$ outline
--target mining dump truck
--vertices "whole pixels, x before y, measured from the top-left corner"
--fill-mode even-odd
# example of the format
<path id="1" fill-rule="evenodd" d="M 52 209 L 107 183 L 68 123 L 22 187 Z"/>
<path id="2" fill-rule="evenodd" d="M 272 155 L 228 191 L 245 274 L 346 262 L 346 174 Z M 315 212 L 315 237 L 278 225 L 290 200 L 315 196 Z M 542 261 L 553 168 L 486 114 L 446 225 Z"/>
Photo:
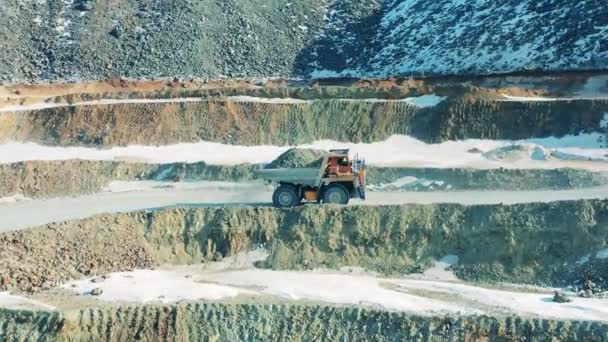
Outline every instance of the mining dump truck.
<path id="1" fill-rule="evenodd" d="M 258 177 L 277 185 L 272 198 L 274 207 L 283 208 L 294 207 L 306 202 L 341 204 L 347 204 L 351 198 L 359 198 L 365 201 L 365 162 L 357 157 L 351 160 L 349 156 L 349 150 L 330 150 L 329 154 L 325 156 L 319 168 L 285 168 L 256 170 Z"/>

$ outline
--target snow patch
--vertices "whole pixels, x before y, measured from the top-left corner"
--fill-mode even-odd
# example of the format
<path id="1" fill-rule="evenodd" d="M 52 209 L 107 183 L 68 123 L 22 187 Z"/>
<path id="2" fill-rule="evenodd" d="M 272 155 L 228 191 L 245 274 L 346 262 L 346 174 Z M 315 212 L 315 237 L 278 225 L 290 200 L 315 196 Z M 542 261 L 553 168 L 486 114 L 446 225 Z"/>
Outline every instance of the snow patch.
<path id="1" fill-rule="evenodd" d="M 398 282 L 400 288 L 406 291 L 417 290 L 423 290 L 430 291 L 450 297 L 460 297 L 467 301 L 469 305 L 476 306 L 476 305 L 493 307 L 491 311 L 503 313 L 515 313 L 523 315 L 546 318 L 591 320 L 604 321 L 608 320 L 608 308 L 605 301 L 596 299 L 578 298 L 569 303 L 558 303 L 552 302 L 552 293 L 530 293 L 488 289 L 473 285 L 443 282 L 421 281 L 416 283 L 405 281 Z"/>
<path id="2" fill-rule="evenodd" d="M 435 264 L 424 272 L 421 276 L 416 278 L 428 280 L 438 280 L 456 282 L 462 282 L 454 274 L 453 272 L 449 271 L 449 267 L 458 264 L 459 260 L 459 257 L 455 255 L 447 255 L 435 262 Z"/>
<path id="3" fill-rule="evenodd" d="M 583 264 L 589 261 L 591 256 L 592 255 L 588 254 L 582 257 L 578 260 L 575 262 L 578 264 Z"/>
<path id="4" fill-rule="evenodd" d="M 381 308 L 386 310 L 410 312 L 423 315 L 443 313 L 464 314 L 515 314 L 545 318 L 608 321 L 608 307 L 602 299 L 577 298 L 571 303 L 558 304 L 551 301 L 553 289 L 541 289 L 535 292 L 492 289 L 456 282 L 402 278 L 385 278 L 363 273 L 345 273 L 321 271 L 281 271 L 253 269 L 219 271 L 206 269 L 204 265 L 194 265 L 155 270 L 138 270 L 130 272 L 113 273 L 105 281 L 93 283 L 88 279 L 70 282 L 62 286 L 87 297 L 93 288 L 99 287 L 104 291 L 98 298 L 103 301 L 144 303 L 151 302 L 171 303 L 183 300 L 217 300 L 247 295 L 249 300 L 271 296 L 287 301 L 308 301 Z M 456 262 L 457 256 L 448 256 L 442 259 L 445 267 Z"/>
<path id="5" fill-rule="evenodd" d="M 266 98 L 262 97 L 244 96 L 231 96 L 227 99 L 234 102 L 248 102 L 259 103 L 282 104 L 304 104 L 309 103 L 312 101 L 292 98 Z"/>
<path id="6" fill-rule="evenodd" d="M 14 195 L 5 197 L 1 197 L 0 200 L 0 204 L 13 203 L 15 203 L 25 201 L 30 199 L 26 197 L 22 194 L 16 194 Z"/>
<path id="7" fill-rule="evenodd" d="M 33 300 L 24 297 L 13 295 L 9 292 L 0 292 L 0 308 L 17 309 L 28 309 L 32 308 L 39 309 L 54 310 L 55 307 Z"/>
<path id="8" fill-rule="evenodd" d="M 604 96 L 591 97 L 585 96 L 570 97 L 558 98 L 540 97 L 529 96 L 515 96 L 504 94 L 501 95 L 505 98 L 500 101 L 511 102 L 547 102 L 564 101 L 585 100 L 608 99 L 608 96 L 604 95 Z"/>
<path id="9" fill-rule="evenodd" d="M 161 270 L 138 270 L 111 274 L 108 279 L 100 283 L 92 283 L 90 279 L 70 282 L 62 286 L 86 296 L 90 295 L 91 290 L 98 287 L 104 291 L 98 298 L 105 301 L 114 301 L 145 303 L 150 302 L 172 303 L 182 300 L 217 300 L 235 297 L 239 295 L 260 296 L 273 296 L 287 300 L 302 300 L 379 307 L 390 310 L 422 312 L 427 315 L 436 312 L 473 313 L 477 310 L 464 310 L 460 306 L 431 299 L 400 293 L 386 288 L 381 284 L 385 279 L 361 275 L 353 275 L 311 272 L 299 272 L 260 270 L 255 269 L 223 272 L 208 272 L 185 268 L 179 271 Z"/>
<path id="10" fill-rule="evenodd" d="M 404 101 L 413 105 L 420 108 L 434 107 L 443 101 L 448 97 L 444 96 L 439 96 L 432 94 L 430 95 L 424 95 L 419 97 L 415 97 L 407 98 L 402 101 Z"/>
<path id="11" fill-rule="evenodd" d="M 147 146 L 135 145 L 124 147 L 115 147 L 108 149 L 100 149 L 81 147 L 60 147 L 44 146 L 33 143 L 9 143 L 0 145 L 0 163 L 12 163 L 27 160 L 39 160 L 44 161 L 77 159 L 82 160 L 108 160 L 132 162 L 157 163 L 194 162 L 203 161 L 210 164 L 233 165 L 241 163 L 266 163 L 274 160 L 277 156 L 286 151 L 289 147 L 268 146 L 240 146 L 206 142 L 180 144 L 161 146 Z"/>
<path id="12" fill-rule="evenodd" d="M 596 258 L 603 259 L 604 259 L 608 258 L 608 248 L 604 249 L 603 249 L 597 252 L 596 253 Z"/>
<path id="13" fill-rule="evenodd" d="M 459 257 L 456 255 L 446 255 L 438 261 L 439 264 L 444 265 L 447 267 L 452 266 L 458 264 L 459 260 Z"/>
<path id="14" fill-rule="evenodd" d="M 350 76 L 358 76 L 360 71 L 349 69 L 342 70 L 339 72 L 332 70 L 328 70 L 324 69 L 322 70 L 314 70 L 314 71 L 310 73 L 310 78 L 313 79 L 323 79 L 340 78 Z"/>
<path id="15" fill-rule="evenodd" d="M 212 100 L 194 97 L 189 98 L 144 99 L 104 99 L 71 103 L 53 103 L 47 102 L 23 105 L 12 105 L 0 107 L 0 112 L 16 112 L 38 110 L 54 108 L 69 107 L 102 105 L 125 104 L 158 103 L 182 103 L 195 102 L 214 101 L 223 100 L 220 98 Z M 431 94 L 417 97 L 413 97 L 398 99 L 330 99 L 334 101 L 378 102 L 407 102 L 417 107 L 422 108 L 434 106 L 447 98 Z M 284 104 L 309 104 L 315 101 L 324 101 L 322 100 L 307 100 L 291 98 L 271 98 L 248 96 L 231 96 L 224 99 L 231 102 L 251 103 Z"/>
<path id="16" fill-rule="evenodd" d="M 600 127 L 603 128 L 608 128 L 608 112 L 606 113 L 604 113 L 604 117 L 603 118 L 600 122 Z"/>
<path id="17" fill-rule="evenodd" d="M 428 95 L 424 95 L 417 97 L 411 97 L 399 99 L 386 99 L 374 98 L 352 99 L 339 98 L 329 99 L 332 101 L 357 102 L 369 102 L 373 103 L 394 102 L 405 102 L 420 108 L 432 107 L 435 106 L 447 98 L 446 96 L 438 96 L 434 94 L 430 94 Z M 323 99 L 305 100 L 290 98 L 270 98 L 247 96 L 232 96 L 227 99 L 236 102 L 252 102 L 278 104 L 303 104 L 312 103 L 316 101 L 323 101 Z"/>
<path id="18" fill-rule="evenodd" d="M 608 247 L 604 249 L 598 250 L 594 252 L 585 255 L 580 258 L 575 262 L 578 264 L 582 264 L 586 263 L 590 260 L 592 256 L 599 259 L 604 259 L 608 258 Z"/>
<path id="19" fill-rule="evenodd" d="M 428 188 L 429 190 L 438 189 L 449 189 L 452 187 L 449 185 L 446 186 L 444 181 L 428 180 L 428 179 L 412 177 L 413 176 L 407 176 L 398 179 L 390 183 L 381 184 L 377 185 L 372 184 L 368 185 L 368 189 L 374 191 L 380 190 L 383 191 L 408 190 L 420 188 Z"/>
<path id="20" fill-rule="evenodd" d="M 427 95 L 423 95 L 418 97 L 411 97 L 399 99 L 381 99 L 375 98 L 353 99 L 348 99 L 340 98 L 332 99 L 332 101 L 357 102 L 378 103 L 383 103 L 404 102 L 412 105 L 416 107 L 421 108 L 434 107 L 447 98 L 447 96 L 438 96 L 434 94 Z"/>
<path id="21" fill-rule="evenodd" d="M 408 136 L 398 135 L 392 136 L 385 141 L 372 143 L 349 143 L 327 140 L 296 146 L 302 148 L 326 150 L 338 148 L 349 148 L 353 154 L 358 154 L 366 159 L 369 164 L 381 166 L 408 166 L 445 168 L 456 167 L 464 167 L 490 169 L 495 168 L 553 168 L 564 167 L 583 168 L 593 170 L 608 170 L 606 151 L 601 142 L 601 133 L 555 138 L 542 138 L 516 141 L 476 140 L 449 141 L 437 144 L 429 144 Z M 182 162 L 190 163 L 197 162 L 219 165 L 234 165 L 244 163 L 256 164 L 269 163 L 291 147 L 267 145 L 249 146 L 229 145 L 202 141 L 197 143 L 186 143 L 162 146 L 147 146 L 135 145 L 105 149 L 99 149 L 84 147 L 68 147 L 46 146 L 30 143 L 19 143 L 13 142 L 0 145 L 0 164 L 12 163 L 30 160 L 48 161 L 77 159 L 84 160 L 101 160 L 152 163 L 158 164 Z M 475 149 L 485 153 L 472 153 Z"/>
<path id="22" fill-rule="evenodd" d="M 589 78 L 581 90 L 576 94 L 579 96 L 585 96 L 589 97 L 598 96 L 605 96 L 608 91 L 608 75 L 602 75 L 598 76 L 593 76 Z"/>
<path id="23" fill-rule="evenodd" d="M 351 27 L 356 27 L 357 20 L 348 9 L 351 5 L 335 2 L 327 16 L 322 38 L 326 42 L 321 46 L 332 46 L 339 58 L 344 58 L 346 62 L 336 66 L 316 59 L 309 63 L 310 74 L 334 77 L 386 77 L 434 74 L 491 74 L 541 69 L 547 70 L 601 69 L 607 50 L 600 44 L 608 32 L 608 27 L 600 18 L 606 17 L 605 10 L 590 2 L 577 2 L 577 14 L 589 19 L 583 23 L 569 20 L 569 8 L 557 1 L 539 1 L 537 7 L 531 7 L 525 2 L 487 1 L 455 1 L 389 0 L 383 2 L 379 24 L 371 34 L 365 34 L 366 48 L 364 54 L 355 54 L 362 37 Z M 596 81 L 591 80 L 589 87 L 593 89 Z"/>
<path id="24" fill-rule="evenodd" d="M 93 289 L 101 287 L 103 291 L 99 298 L 106 301 L 120 301 L 144 303 L 152 302 L 171 303 L 183 300 L 195 300 L 199 299 L 216 300 L 250 293 L 249 291 L 227 286 L 196 282 L 192 278 L 180 273 L 170 271 L 137 270 L 130 272 L 113 273 L 101 283 L 91 282 L 92 278 L 71 282 L 62 287 L 69 289 L 90 297 Z"/>
<path id="25" fill-rule="evenodd" d="M 53 108 L 84 106 L 101 105 L 124 104 L 153 103 L 173 103 L 196 102 L 200 102 L 204 100 L 201 98 L 170 98 L 168 99 L 104 99 L 71 103 L 40 103 L 24 105 L 13 105 L 2 107 L 0 108 L 0 112 L 15 112 L 37 110 Z"/>
<path id="26" fill-rule="evenodd" d="M 415 177 L 409 176 L 407 176 L 398 179 L 390 183 L 383 184 L 377 185 L 369 185 L 368 188 L 372 190 L 380 190 L 398 188 L 396 189 L 401 188 L 405 186 L 410 185 L 417 182 L 419 180 Z"/>
<path id="27" fill-rule="evenodd" d="M 575 148 L 580 149 L 595 149 L 602 148 L 601 141 L 603 134 L 599 133 L 584 133 L 576 135 L 568 135 L 561 137 L 532 138 L 524 140 L 516 141 L 519 143 L 524 143 L 535 144 L 546 148 L 553 149 Z"/>
<path id="28" fill-rule="evenodd" d="M 269 255 L 268 251 L 263 248 L 258 248 L 251 251 L 237 254 L 229 257 L 224 258 L 220 261 L 211 262 L 203 265 L 205 271 L 211 271 L 215 272 L 231 270 L 237 270 L 250 268 L 254 268 L 254 264 L 257 262 L 263 261 L 267 259 Z"/>

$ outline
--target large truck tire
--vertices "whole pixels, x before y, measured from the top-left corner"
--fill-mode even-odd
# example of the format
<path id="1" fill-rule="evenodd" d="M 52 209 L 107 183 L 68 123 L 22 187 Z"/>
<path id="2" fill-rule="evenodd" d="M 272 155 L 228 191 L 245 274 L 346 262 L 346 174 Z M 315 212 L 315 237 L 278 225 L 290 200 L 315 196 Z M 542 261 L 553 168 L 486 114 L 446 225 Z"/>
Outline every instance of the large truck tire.
<path id="1" fill-rule="evenodd" d="M 282 184 L 274 191 L 273 198 L 273 206 L 279 208 L 284 208 L 295 207 L 301 203 L 301 197 L 297 187 L 293 185 L 289 184 Z"/>
<path id="2" fill-rule="evenodd" d="M 323 202 L 331 204 L 340 204 L 344 205 L 348 204 L 350 198 L 348 190 L 343 185 L 337 184 L 333 184 L 327 187 L 323 193 Z"/>

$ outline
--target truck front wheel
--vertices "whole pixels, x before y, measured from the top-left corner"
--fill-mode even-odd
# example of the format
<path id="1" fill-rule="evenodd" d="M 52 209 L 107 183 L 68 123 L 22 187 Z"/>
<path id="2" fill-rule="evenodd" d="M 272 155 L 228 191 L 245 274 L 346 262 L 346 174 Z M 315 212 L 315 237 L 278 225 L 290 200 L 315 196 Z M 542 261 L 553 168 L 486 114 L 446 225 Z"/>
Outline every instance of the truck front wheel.
<path id="1" fill-rule="evenodd" d="M 293 185 L 287 184 L 281 184 L 275 191 L 273 195 L 273 206 L 280 208 L 285 208 L 294 207 L 300 204 L 301 200 L 297 187 Z"/>
<path id="2" fill-rule="evenodd" d="M 342 205 L 348 204 L 349 200 L 349 194 L 347 189 L 343 186 L 339 184 L 333 184 L 326 189 L 323 194 L 323 202 L 333 204 L 344 204 Z"/>

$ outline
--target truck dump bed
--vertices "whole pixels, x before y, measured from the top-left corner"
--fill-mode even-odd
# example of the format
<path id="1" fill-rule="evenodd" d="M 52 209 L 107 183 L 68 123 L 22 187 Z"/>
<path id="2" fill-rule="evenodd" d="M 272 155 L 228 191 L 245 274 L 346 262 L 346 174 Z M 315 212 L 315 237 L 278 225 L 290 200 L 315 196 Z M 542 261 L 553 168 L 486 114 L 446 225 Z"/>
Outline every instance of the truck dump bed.
<path id="1" fill-rule="evenodd" d="M 279 183 L 280 182 L 312 186 L 318 186 L 320 181 L 320 168 L 282 168 L 278 169 L 265 169 L 255 170 L 254 172 L 257 176 L 266 180 Z"/>

